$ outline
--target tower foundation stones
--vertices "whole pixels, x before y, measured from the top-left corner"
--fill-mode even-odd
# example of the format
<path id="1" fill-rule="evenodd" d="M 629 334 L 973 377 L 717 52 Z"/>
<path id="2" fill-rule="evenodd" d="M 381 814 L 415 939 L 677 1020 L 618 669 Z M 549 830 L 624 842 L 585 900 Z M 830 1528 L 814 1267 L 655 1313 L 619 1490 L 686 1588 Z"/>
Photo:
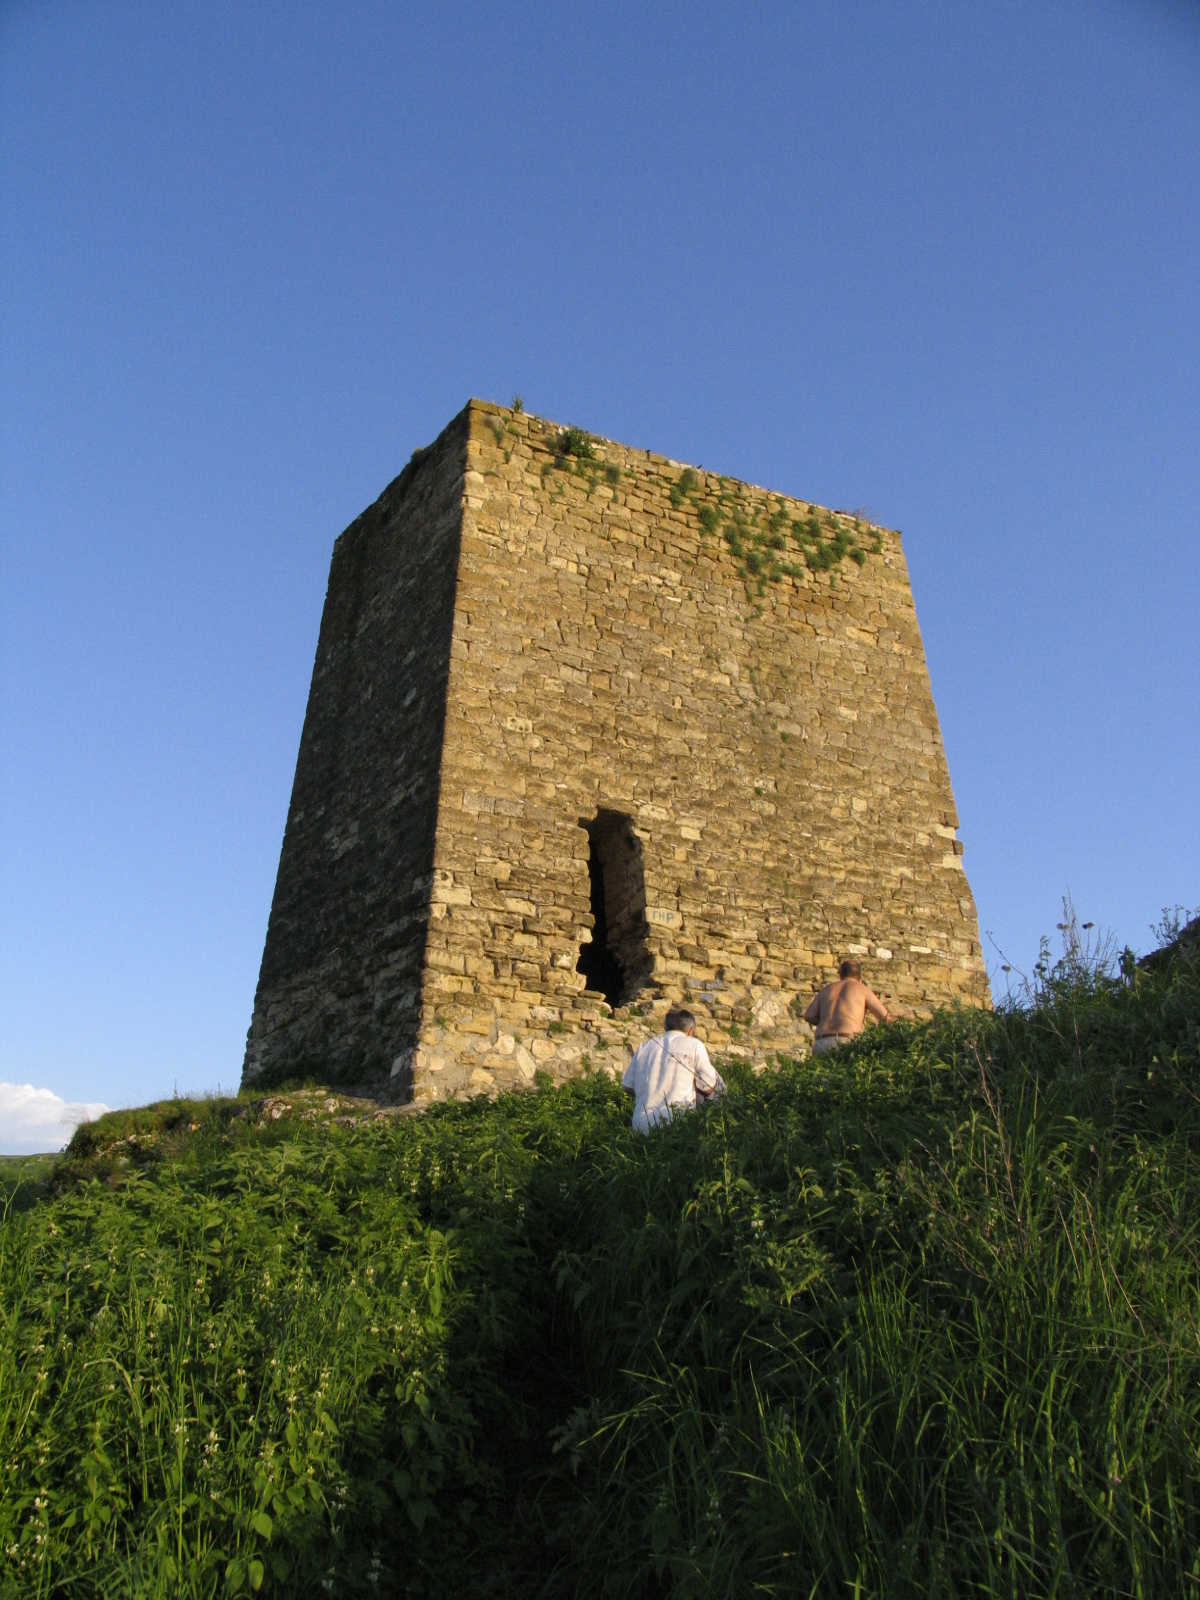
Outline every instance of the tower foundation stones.
<path id="1" fill-rule="evenodd" d="M 955 808 L 899 534 L 496 406 L 473 401 L 337 540 L 244 1067 L 244 1083 L 307 1075 L 420 1104 L 622 1066 L 674 999 L 689 1004 L 710 1047 L 754 1056 L 805 1050 L 808 1031 L 797 1014 L 848 953 L 890 1006 L 922 1013 L 947 1002 L 990 1003 L 973 899 L 963 869 Z"/>

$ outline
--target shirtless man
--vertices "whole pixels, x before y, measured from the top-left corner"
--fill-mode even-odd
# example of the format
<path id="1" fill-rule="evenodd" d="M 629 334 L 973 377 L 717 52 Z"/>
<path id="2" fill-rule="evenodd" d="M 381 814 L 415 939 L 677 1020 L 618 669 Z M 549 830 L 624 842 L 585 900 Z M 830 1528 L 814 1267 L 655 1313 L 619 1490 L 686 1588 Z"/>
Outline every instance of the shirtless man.
<path id="1" fill-rule="evenodd" d="M 862 1032 L 867 1011 L 879 1022 L 889 1021 L 887 1009 L 870 988 L 861 981 L 861 966 L 857 961 L 845 960 L 840 964 L 838 980 L 823 987 L 804 1012 L 804 1019 L 815 1027 L 814 1054 L 821 1055 Z"/>

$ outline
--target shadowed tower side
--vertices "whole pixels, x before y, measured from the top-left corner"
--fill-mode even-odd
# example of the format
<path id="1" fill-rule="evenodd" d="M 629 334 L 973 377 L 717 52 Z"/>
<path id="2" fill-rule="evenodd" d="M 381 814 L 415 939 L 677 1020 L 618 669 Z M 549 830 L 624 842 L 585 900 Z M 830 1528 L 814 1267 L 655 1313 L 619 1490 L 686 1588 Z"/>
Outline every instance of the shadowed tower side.
<path id="1" fill-rule="evenodd" d="M 459 557 L 466 429 L 463 412 L 338 539 L 335 543 L 310 692 L 245 1058 L 244 1083 L 311 1075 L 322 1081 L 376 1086 L 414 1043 L 420 1020 L 447 684 Z"/>

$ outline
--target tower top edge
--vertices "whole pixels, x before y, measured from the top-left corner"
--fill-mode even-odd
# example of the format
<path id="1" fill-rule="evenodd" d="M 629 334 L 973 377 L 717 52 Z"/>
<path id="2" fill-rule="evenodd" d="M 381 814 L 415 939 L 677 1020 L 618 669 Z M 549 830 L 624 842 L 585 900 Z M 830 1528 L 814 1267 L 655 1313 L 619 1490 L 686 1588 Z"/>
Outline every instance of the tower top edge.
<path id="1" fill-rule="evenodd" d="M 620 451 L 643 462 L 650 469 L 680 472 L 688 470 L 730 483 L 753 493 L 798 502 L 839 517 L 860 518 L 873 528 L 902 541 L 901 531 L 859 511 L 824 505 L 807 497 L 739 478 L 733 474 L 676 459 L 583 429 L 594 443 Z M 472 397 L 438 437 L 439 441 L 449 429 L 462 420 L 496 418 L 510 419 L 521 415 L 553 436 L 573 426 L 533 412 L 522 411 L 477 397 Z"/>

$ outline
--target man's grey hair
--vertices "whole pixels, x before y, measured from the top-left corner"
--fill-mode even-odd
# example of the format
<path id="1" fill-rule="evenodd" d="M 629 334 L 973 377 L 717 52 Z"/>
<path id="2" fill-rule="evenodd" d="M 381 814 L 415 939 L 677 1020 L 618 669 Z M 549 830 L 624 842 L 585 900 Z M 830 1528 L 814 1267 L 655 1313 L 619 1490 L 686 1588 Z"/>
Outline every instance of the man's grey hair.
<path id="1" fill-rule="evenodd" d="M 666 1031 L 681 1031 L 686 1033 L 689 1029 L 694 1028 L 696 1020 L 694 1014 L 688 1009 L 676 1006 L 672 1006 L 667 1013 L 664 1026 Z"/>

